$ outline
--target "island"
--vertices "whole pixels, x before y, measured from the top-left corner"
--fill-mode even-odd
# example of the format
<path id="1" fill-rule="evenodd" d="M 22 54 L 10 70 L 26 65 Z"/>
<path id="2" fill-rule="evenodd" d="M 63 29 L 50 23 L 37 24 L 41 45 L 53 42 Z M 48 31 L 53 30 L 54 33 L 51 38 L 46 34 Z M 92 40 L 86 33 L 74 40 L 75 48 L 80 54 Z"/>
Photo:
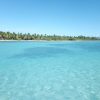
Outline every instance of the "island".
<path id="1" fill-rule="evenodd" d="M 34 33 L 35 34 L 25 33 L 21 33 L 17 32 L 19 33 L 11 32 L 6 32 L 0 31 L 0 40 L 42 40 L 53 41 L 51 40 L 57 41 L 58 40 L 63 41 L 72 40 L 70 41 L 77 40 L 100 40 L 100 37 L 85 36 L 82 35 L 78 36 L 72 36 L 62 35 L 64 36 L 57 35 L 53 34 L 55 35 L 42 34 L 38 34 Z"/>

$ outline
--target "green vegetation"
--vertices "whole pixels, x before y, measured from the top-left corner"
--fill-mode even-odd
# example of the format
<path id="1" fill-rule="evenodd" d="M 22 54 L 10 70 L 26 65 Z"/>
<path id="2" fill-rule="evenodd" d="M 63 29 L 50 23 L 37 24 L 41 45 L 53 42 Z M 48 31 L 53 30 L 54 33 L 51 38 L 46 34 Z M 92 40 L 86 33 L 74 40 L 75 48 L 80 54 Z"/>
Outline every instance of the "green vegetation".
<path id="1" fill-rule="evenodd" d="M 0 31 L 0 40 L 49 40 L 47 41 L 54 40 L 100 40 L 100 37 L 93 37 L 79 36 L 60 36 L 53 34 L 55 35 L 47 35 L 45 34 L 46 35 L 39 34 L 35 34 L 37 33 L 33 34 L 28 33 L 26 34 L 18 33 L 12 32 L 14 33 L 8 32 L 4 32 Z"/>

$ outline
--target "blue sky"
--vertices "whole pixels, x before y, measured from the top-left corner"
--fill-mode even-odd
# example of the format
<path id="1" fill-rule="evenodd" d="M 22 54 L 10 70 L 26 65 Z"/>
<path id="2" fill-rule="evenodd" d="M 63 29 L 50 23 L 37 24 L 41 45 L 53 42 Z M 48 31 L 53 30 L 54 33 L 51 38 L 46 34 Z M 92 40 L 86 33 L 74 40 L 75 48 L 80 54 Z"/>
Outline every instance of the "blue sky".
<path id="1" fill-rule="evenodd" d="M 81 35 L 96 36 L 100 36 L 100 0 L 0 0 L 0 30 L 2 31 L 21 32 L 25 33 L 26 32 L 35 33 L 46 34 L 50 34 L 69 35 Z"/>

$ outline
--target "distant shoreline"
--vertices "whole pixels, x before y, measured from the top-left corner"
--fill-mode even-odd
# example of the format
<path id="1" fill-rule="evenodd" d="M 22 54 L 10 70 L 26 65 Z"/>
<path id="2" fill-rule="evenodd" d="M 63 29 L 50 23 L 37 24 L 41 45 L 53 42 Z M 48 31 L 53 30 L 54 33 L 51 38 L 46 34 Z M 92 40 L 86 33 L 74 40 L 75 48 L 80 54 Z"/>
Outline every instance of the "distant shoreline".
<path id="1" fill-rule="evenodd" d="M 0 42 L 27 42 L 25 41 L 30 42 L 74 42 L 85 41 L 83 42 L 88 41 L 100 41 L 100 40 L 0 40 Z"/>
<path id="2" fill-rule="evenodd" d="M 54 35 L 40 34 L 35 34 L 37 33 L 32 34 L 28 33 L 19 33 L 11 32 L 13 33 L 9 32 L 4 32 L 0 31 L 0 40 L 3 41 L 86 41 L 90 40 L 88 41 L 93 40 L 100 40 L 100 37 L 85 36 L 80 35 L 78 36 L 68 36 L 66 35 L 62 36 L 54 34 Z"/>

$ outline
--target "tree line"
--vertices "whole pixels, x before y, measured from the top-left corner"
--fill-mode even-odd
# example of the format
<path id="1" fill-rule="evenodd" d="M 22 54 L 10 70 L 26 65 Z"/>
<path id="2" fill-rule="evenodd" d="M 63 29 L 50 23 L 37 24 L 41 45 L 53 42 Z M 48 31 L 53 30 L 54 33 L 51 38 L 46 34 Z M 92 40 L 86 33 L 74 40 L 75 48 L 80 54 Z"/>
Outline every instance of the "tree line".
<path id="1" fill-rule="evenodd" d="M 100 37 L 95 37 L 81 36 L 83 35 L 79 36 L 63 36 L 55 35 L 56 34 L 52 35 L 43 34 L 45 35 L 41 34 L 35 34 L 37 33 L 32 34 L 28 33 L 21 34 L 23 33 L 8 32 L 6 32 L 0 31 L 0 40 L 49 40 L 47 41 L 54 40 L 100 40 Z"/>

